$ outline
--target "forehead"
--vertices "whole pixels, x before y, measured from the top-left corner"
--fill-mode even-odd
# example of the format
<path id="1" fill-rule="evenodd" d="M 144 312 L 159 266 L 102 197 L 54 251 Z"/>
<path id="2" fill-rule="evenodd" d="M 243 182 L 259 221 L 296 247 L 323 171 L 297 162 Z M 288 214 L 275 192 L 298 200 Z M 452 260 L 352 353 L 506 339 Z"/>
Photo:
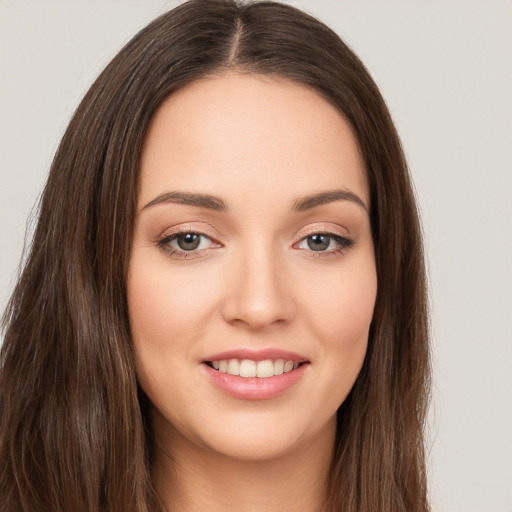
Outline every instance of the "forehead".
<path id="1" fill-rule="evenodd" d="M 248 195 L 262 199 L 282 201 L 323 190 L 345 188 L 358 195 L 369 209 L 370 200 L 366 174 L 357 142 L 349 125 L 334 106 L 315 92 L 305 86 L 271 77 L 231 73 L 218 76 L 211 76 L 187 86 L 169 97 L 157 110 L 148 128 L 141 157 L 141 189 L 139 204 L 145 204 L 162 192 L 179 189 L 214 194 L 226 197 L 229 202 Z"/>

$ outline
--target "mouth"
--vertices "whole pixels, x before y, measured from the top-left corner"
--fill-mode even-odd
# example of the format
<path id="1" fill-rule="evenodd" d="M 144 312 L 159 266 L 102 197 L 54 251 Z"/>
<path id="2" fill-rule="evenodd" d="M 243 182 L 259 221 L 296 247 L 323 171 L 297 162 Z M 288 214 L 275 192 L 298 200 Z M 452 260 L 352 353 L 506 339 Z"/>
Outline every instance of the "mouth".
<path id="1" fill-rule="evenodd" d="M 239 348 L 208 355 L 200 364 L 212 385 L 231 396 L 239 399 L 250 400 L 261 400 L 272 399 L 283 394 L 296 387 L 308 372 L 312 361 L 302 355 L 275 347 L 267 347 L 258 349 L 248 348 Z"/>
<path id="2" fill-rule="evenodd" d="M 244 378 L 253 378 L 266 379 L 288 373 L 310 363 L 308 360 L 276 359 L 270 359 L 260 360 L 229 358 L 231 359 L 220 359 L 202 362 L 214 371 Z"/>

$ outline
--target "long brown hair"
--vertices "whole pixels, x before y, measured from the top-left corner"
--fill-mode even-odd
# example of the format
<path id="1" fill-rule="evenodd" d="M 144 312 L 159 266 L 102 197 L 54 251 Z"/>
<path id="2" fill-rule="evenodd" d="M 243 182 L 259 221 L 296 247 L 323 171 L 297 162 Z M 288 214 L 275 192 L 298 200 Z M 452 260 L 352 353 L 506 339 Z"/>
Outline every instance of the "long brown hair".
<path id="1" fill-rule="evenodd" d="M 371 196 L 371 221 L 377 265 L 378 291 L 365 364 L 351 392 L 339 409 L 337 438 L 326 498 L 326 510 L 350 512 L 424 512 L 428 510 L 423 435 L 430 377 L 425 277 L 420 227 L 404 154 L 385 103 L 364 65 L 333 31 L 314 18 L 290 6 L 269 2 L 244 3 L 233 0 L 191 0 L 160 17 L 134 37 L 117 55 L 91 87 L 75 113 L 57 151 L 41 201 L 39 219 L 25 266 L 4 316 L 5 335 L 0 362 L 0 506 L 3 511 L 142 512 L 159 509 L 150 476 L 151 438 L 147 400 L 138 387 L 127 312 L 125 284 L 136 210 L 141 145 L 150 119 L 166 96 L 204 76 L 229 69 L 281 77 L 308 86 L 332 103 L 352 126 L 365 161 Z"/>

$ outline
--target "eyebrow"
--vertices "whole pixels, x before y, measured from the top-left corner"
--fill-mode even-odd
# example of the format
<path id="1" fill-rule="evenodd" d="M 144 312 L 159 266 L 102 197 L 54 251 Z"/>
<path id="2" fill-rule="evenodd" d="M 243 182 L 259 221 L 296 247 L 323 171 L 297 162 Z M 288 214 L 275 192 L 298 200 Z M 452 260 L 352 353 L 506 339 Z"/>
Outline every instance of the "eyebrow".
<path id="1" fill-rule="evenodd" d="M 229 211 L 226 202 L 220 197 L 208 194 L 207 194 L 172 191 L 160 194 L 144 206 L 142 210 L 152 207 L 159 204 L 174 203 L 195 206 L 217 211 Z"/>
<path id="2" fill-rule="evenodd" d="M 161 204 L 173 203 L 182 204 L 204 208 L 216 211 L 227 212 L 229 209 L 225 200 L 218 196 L 208 194 L 172 191 L 160 194 L 144 206 L 142 210 Z M 336 189 L 312 194 L 296 200 L 293 202 L 291 210 L 297 212 L 302 212 L 319 206 L 337 201 L 349 201 L 358 205 L 368 212 L 366 205 L 360 197 L 350 191 L 341 189 Z"/>
<path id="3" fill-rule="evenodd" d="M 309 195 L 297 200 L 293 203 L 292 210 L 294 211 L 301 212 L 326 204 L 341 200 L 353 202 L 368 212 L 368 210 L 365 204 L 361 198 L 355 194 L 347 190 L 339 189 L 331 190 Z"/>

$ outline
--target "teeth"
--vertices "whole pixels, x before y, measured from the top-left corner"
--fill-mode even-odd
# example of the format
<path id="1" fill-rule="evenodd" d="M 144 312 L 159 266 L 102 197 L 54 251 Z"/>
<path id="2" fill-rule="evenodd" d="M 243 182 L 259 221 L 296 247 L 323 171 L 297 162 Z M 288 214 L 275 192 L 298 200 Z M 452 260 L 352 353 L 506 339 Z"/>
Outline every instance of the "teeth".
<path id="1" fill-rule="evenodd" d="M 284 364 L 285 364 L 284 360 L 280 359 L 279 359 L 274 362 L 274 375 L 281 375 L 284 371 Z"/>
<path id="2" fill-rule="evenodd" d="M 211 361 L 213 368 L 223 373 L 245 377 L 253 377 L 266 378 L 283 374 L 299 367 L 299 362 L 290 361 L 286 361 L 282 359 L 272 360 L 265 360 L 257 362 L 252 360 L 246 359 L 241 360 L 233 359 L 227 360 Z"/>
<path id="3" fill-rule="evenodd" d="M 239 375 L 240 373 L 240 364 L 237 359 L 232 359 L 228 361 L 227 369 L 227 373 L 233 375 Z"/>
<path id="4" fill-rule="evenodd" d="M 260 361 L 256 366 L 256 376 L 260 378 L 265 378 L 270 377 L 274 375 L 274 365 L 272 361 L 270 360 L 263 360 L 265 361 Z"/>
<path id="5" fill-rule="evenodd" d="M 284 365 L 284 372 L 288 372 L 292 370 L 293 368 L 293 362 L 291 361 L 286 361 L 286 363 Z"/>
<path id="6" fill-rule="evenodd" d="M 246 359 L 245 359 L 241 361 L 239 375 L 243 377 L 256 377 L 256 373 L 257 369 L 256 364 L 254 361 Z"/>

